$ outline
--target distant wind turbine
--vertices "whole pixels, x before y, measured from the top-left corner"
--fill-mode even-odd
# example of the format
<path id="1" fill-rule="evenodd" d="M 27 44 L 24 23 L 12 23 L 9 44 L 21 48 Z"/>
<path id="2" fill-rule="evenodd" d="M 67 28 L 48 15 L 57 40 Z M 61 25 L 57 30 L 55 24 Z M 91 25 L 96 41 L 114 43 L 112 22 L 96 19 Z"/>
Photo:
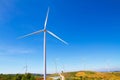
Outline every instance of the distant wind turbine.
<path id="1" fill-rule="evenodd" d="M 59 37 L 50 31 L 46 29 L 47 21 L 48 21 L 49 7 L 48 8 L 48 9 L 45 21 L 44 25 L 44 29 L 40 30 L 37 31 L 23 36 L 19 37 L 19 39 L 30 36 L 36 34 L 43 32 L 44 32 L 44 36 L 43 40 L 44 40 L 43 45 L 43 49 L 44 59 L 43 57 L 44 61 L 43 59 L 44 63 L 43 61 L 44 65 L 44 80 L 46 80 L 46 31 L 48 33 L 62 42 L 66 44 L 69 44 L 67 42 L 63 40 Z"/>
<path id="2" fill-rule="evenodd" d="M 26 63 L 25 70 L 25 74 L 27 74 L 28 68 L 27 64 Z"/>
<path id="3" fill-rule="evenodd" d="M 57 70 L 58 69 L 57 66 L 57 61 L 55 60 L 54 64 L 55 62 L 55 67 L 56 75 L 58 73 Z"/>

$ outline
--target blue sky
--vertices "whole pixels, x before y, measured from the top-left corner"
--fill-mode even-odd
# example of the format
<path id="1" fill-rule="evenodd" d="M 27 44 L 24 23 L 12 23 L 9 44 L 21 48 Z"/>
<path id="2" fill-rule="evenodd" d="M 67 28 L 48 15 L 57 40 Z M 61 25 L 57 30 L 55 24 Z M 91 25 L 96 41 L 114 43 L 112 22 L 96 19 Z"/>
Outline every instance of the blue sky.
<path id="1" fill-rule="evenodd" d="M 42 73 L 43 71 L 43 33 L 35 35 L 22 39 L 17 39 L 18 37 L 35 31 L 43 28 L 44 23 L 47 10 L 47 9 L 49 5 L 50 9 L 49 17 L 47 25 L 47 29 L 51 31 L 69 43 L 69 45 L 66 45 L 61 42 L 55 38 L 48 34 L 47 35 L 47 69 L 48 73 L 54 73 L 56 72 L 55 65 L 55 61 L 57 65 L 57 70 L 58 72 L 62 70 L 67 71 L 88 70 L 92 70 L 119 69 L 120 67 L 120 31 L 120 1 L 118 0 L 62 0 L 0 0 L 0 65 L 1 63 L 0 69 L 0 73 L 23 73 L 25 72 L 25 68 L 24 68 L 27 63 L 28 67 L 28 72 L 38 73 Z"/>

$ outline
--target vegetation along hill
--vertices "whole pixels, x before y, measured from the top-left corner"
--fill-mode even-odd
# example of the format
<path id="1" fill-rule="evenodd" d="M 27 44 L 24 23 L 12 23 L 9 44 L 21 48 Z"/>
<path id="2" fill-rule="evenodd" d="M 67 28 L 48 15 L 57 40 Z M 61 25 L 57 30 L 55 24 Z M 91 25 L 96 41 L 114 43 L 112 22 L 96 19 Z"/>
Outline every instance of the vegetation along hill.
<path id="1" fill-rule="evenodd" d="M 87 71 L 80 71 L 76 72 L 68 72 L 61 74 L 65 76 L 65 80 L 120 80 L 120 72 L 101 72 Z M 53 76 L 56 74 L 53 74 L 49 76 Z"/>
<path id="2" fill-rule="evenodd" d="M 66 80 L 120 80 L 120 72 L 102 72 L 88 71 L 79 71 L 75 72 L 66 72 L 61 74 L 64 75 L 65 79 Z M 43 80 L 42 75 L 37 74 L 33 74 L 27 73 L 29 74 L 0 74 L 0 80 Z M 47 80 L 53 80 L 52 77 L 56 76 L 60 76 L 57 74 L 51 74 L 47 75 Z M 60 80 L 59 78 L 58 80 Z"/>

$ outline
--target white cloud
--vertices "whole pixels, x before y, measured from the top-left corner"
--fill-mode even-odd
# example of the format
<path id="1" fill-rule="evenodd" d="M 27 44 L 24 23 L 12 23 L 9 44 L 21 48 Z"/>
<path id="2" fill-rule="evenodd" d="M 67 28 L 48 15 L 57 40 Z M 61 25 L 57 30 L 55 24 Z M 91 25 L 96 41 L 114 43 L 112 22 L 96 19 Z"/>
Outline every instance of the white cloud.
<path id="1" fill-rule="evenodd" d="M 11 46 L 7 47 L 9 46 L 0 46 L 0 55 L 11 55 L 24 54 L 29 54 L 27 53 L 31 54 L 36 52 L 36 50 L 32 49 L 20 48 Z"/>

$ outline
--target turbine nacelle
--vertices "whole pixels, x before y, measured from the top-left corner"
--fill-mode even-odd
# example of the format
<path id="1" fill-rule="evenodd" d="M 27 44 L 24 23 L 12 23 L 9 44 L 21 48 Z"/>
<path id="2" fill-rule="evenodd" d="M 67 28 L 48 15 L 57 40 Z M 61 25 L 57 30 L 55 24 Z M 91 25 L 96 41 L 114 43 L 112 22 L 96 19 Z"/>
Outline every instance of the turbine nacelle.
<path id="1" fill-rule="evenodd" d="M 47 30 L 45 29 L 42 31 L 47 32 Z"/>

